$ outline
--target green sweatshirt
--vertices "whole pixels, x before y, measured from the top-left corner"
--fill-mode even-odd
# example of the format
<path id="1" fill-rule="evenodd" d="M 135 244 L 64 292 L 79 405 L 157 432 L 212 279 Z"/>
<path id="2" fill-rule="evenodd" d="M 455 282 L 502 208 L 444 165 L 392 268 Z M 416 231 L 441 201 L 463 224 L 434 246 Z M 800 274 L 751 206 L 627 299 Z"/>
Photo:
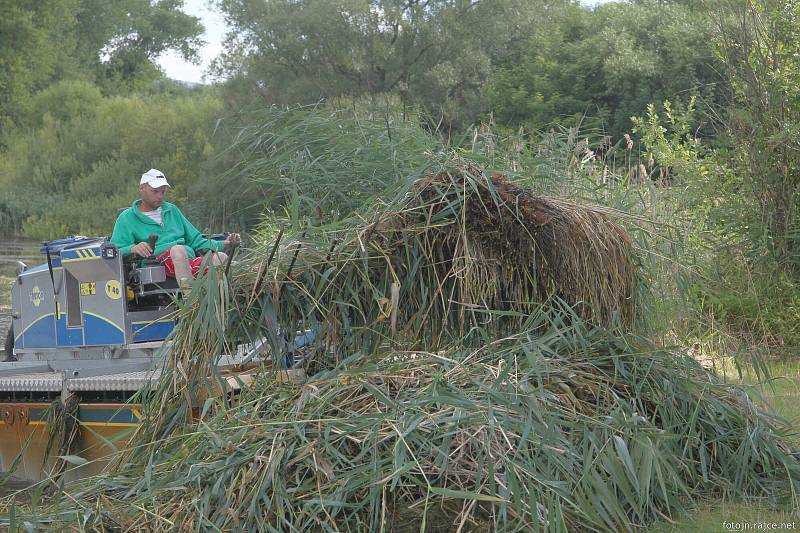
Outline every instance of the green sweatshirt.
<path id="1" fill-rule="evenodd" d="M 196 257 L 195 250 L 205 248 L 217 251 L 223 251 L 223 242 L 207 239 L 190 223 L 176 206 L 166 201 L 162 202 L 162 225 L 157 223 L 138 209 L 141 199 L 137 199 L 133 202 L 132 206 L 121 213 L 116 221 L 110 241 L 119 248 L 124 256 L 130 255 L 132 246 L 140 242 L 147 242 L 151 234 L 158 234 L 154 254 L 157 255 L 177 244 L 183 244 L 190 258 Z"/>

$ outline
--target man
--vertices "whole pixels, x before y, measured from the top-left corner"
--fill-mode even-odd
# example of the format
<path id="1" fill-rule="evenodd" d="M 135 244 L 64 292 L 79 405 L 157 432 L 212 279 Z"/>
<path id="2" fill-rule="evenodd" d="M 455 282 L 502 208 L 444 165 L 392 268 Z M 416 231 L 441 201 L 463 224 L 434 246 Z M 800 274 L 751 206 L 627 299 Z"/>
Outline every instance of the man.
<path id="1" fill-rule="evenodd" d="M 124 256 L 135 254 L 142 257 L 156 255 L 160 263 L 164 265 L 167 275 L 177 279 L 181 288 L 188 288 L 193 278 L 199 271 L 203 258 L 197 256 L 196 250 L 203 248 L 212 250 L 212 263 L 216 265 L 223 264 L 228 256 L 220 250 L 228 250 L 241 239 L 238 234 L 232 234 L 223 242 L 207 239 L 191 224 L 174 204 L 164 201 L 166 190 L 170 186 L 163 173 L 155 169 L 151 169 L 141 176 L 139 188 L 140 198 L 134 201 L 131 207 L 122 212 L 116 221 L 110 241 L 119 248 Z M 153 251 L 150 246 L 148 237 L 153 234 L 159 235 Z"/>

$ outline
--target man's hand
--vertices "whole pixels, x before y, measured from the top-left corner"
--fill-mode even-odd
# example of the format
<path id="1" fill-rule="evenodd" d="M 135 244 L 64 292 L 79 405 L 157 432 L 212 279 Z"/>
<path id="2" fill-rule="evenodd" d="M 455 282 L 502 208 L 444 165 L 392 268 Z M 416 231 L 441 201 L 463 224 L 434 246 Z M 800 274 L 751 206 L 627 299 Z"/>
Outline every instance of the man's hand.
<path id="1" fill-rule="evenodd" d="M 152 254 L 153 250 L 152 249 L 147 242 L 141 242 L 131 247 L 131 252 L 142 257 L 148 257 Z"/>
<path id="2" fill-rule="evenodd" d="M 234 245 L 238 245 L 241 241 L 241 236 L 237 233 L 231 233 L 226 239 L 223 243 L 223 246 L 226 252 L 230 252 L 230 251 Z"/>

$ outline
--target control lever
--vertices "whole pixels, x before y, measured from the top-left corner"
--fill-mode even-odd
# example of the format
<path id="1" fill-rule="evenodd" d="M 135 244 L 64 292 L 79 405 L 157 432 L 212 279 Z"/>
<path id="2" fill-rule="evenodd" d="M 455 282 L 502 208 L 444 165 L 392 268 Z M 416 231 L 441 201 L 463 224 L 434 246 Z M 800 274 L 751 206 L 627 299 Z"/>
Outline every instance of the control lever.
<path id="1" fill-rule="evenodd" d="M 151 257 L 155 257 L 155 244 L 159 237 L 157 234 L 151 234 L 148 239 L 149 243 L 149 245 L 152 251 L 151 253 Z"/>
<path id="2" fill-rule="evenodd" d="M 141 296 L 141 287 L 142 281 L 140 277 L 140 267 L 144 267 L 157 266 L 159 263 L 155 254 L 155 245 L 159 237 L 158 234 L 150 234 L 148 237 L 148 243 L 151 249 L 150 255 L 144 258 L 138 257 L 134 254 L 126 257 L 125 262 L 129 270 L 127 270 L 127 285 L 139 285 L 139 293 Z M 149 273 L 147 279 L 152 279 Z"/>
<path id="3" fill-rule="evenodd" d="M 155 245 L 159 237 L 158 234 L 150 234 L 148 238 L 148 243 L 151 249 L 151 253 L 149 257 L 145 258 L 143 262 L 144 265 L 154 265 L 158 264 L 156 258 L 155 249 Z"/>

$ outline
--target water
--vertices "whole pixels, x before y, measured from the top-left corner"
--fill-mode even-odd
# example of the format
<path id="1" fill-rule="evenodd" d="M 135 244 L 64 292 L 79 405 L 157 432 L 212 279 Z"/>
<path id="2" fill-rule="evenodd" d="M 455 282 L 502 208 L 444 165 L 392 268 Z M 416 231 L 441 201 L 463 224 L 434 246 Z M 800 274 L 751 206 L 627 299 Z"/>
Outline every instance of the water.
<path id="1" fill-rule="evenodd" d="M 36 241 L 5 237 L 0 237 L 0 343 L 4 342 L 11 321 L 10 312 L 10 288 L 16 273 L 17 265 L 16 261 L 23 261 L 30 267 L 44 262 L 43 256 L 39 253 L 40 242 Z"/>

